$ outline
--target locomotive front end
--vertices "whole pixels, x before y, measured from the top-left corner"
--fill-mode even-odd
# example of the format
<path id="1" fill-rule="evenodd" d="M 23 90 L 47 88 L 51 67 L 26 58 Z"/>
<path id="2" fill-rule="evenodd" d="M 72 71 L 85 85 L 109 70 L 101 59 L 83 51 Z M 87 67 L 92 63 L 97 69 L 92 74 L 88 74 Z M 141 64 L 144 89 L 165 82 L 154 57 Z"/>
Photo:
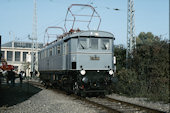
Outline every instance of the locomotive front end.
<path id="1" fill-rule="evenodd" d="M 114 37 L 111 33 L 100 31 L 90 31 L 86 32 L 83 32 L 79 34 L 77 44 L 78 42 L 76 57 L 77 62 L 76 63 L 77 70 L 79 70 L 79 74 L 77 76 L 77 81 L 75 84 L 75 90 L 76 88 L 79 90 L 84 93 L 101 93 L 105 94 L 109 92 L 110 92 L 110 87 L 112 83 L 112 79 L 114 76 L 114 69 L 113 56 L 114 58 L 113 49 L 113 45 Z"/>

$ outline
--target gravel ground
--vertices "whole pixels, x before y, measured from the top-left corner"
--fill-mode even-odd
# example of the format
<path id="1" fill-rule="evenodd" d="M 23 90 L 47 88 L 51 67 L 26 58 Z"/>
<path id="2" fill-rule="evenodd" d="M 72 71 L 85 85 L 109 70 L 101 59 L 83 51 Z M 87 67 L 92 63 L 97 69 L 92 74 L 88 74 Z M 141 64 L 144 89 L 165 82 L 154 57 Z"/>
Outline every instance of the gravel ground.
<path id="1" fill-rule="evenodd" d="M 161 102 L 151 102 L 146 100 L 148 99 L 144 98 L 131 98 L 123 96 L 121 96 L 117 94 L 110 94 L 112 95 L 107 95 L 108 97 L 113 98 L 118 100 L 122 100 L 123 101 L 132 103 L 148 107 L 155 109 L 156 109 L 167 112 L 168 113 L 170 113 L 170 103 L 166 104 L 165 104 Z"/>
<path id="2" fill-rule="evenodd" d="M 60 94 L 49 89 L 44 89 L 42 90 L 26 100 L 22 102 L 12 106 L 7 107 L 5 106 L 0 107 L 0 113 L 98 113 L 99 111 L 95 108 L 91 106 L 85 105 L 84 103 L 74 99 L 74 98 L 71 97 L 66 95 Z M 15 87 L 17 87 L 16 85 Z"/>

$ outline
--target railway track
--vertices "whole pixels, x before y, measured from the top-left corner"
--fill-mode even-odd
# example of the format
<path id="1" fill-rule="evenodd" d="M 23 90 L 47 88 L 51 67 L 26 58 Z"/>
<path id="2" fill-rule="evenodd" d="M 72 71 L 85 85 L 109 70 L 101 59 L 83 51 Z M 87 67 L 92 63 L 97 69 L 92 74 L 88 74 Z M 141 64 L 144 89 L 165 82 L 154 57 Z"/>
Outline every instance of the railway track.
<path id="1" fill-rule="evenodd" d="M 86 103 L 91 104 L 95 106 L 99 107 L 103 109 L 109 113 L 167 113 L 165 112 L 154 109 L 138 105 L 122 101 L 107 97 L 102 98 L 98 98 L 94 97 L 89 98 L 85 97 L 87 98 L 80 97 L 76 95 L 72 95 L 76 98 L 86 102 Z"/>
<path id="2" fill-rule="evenodd" d="M 162 111 L 161 111 L 154 109 L 142 106 L 135 104 L 130 103 L 119 100 L 118 100 L 111 98 L 108 97 L 100 98 L 93 97 L 89 98 L 88 97 L 84 98 L 73 94 L 71 96 L 77 99 L 78 100 L 84 101 L 84 102 L 92 105 L 98 107 L 96 108 L 100 108 L 109 113 L 167 113 Z M 41 88 L 44 88 L 44 85 L 39 83 L 40 82 L 30 81 L 29 82 L 29 83 L 35 86 L 37 86 Z M 53 90 L 58 92 L 59 93 L 66 94 L 65 92 L 60 90 L 54 89 Z"/>
<path id="3" fill-rule="evenodd" d="M 111 110 L 108 110 L 108 112 L 123 113 L 166 113 L 164 112 L 150 108 L 134 104 L 122 101 L 107 97 L 103 97 L 105 98 L 87 98 L 88 101 L 90 101 L 100 104 L 100 106 L 106 106 Z"/>
<path id="4" fill-rule="evenodd" d="M 127 102 L 115 99 L 107 97 L 105 97 L 105 99 L 111 102 L 115 102 L 126 107 L 133 107 L 131 108 L 135 110 L 136 109 L 138 111 L 143 111 L 149 113 L 165 113 L 165 112 L 158 110 L 143 106 L 135 104 L 134 104 Z M 126 108 L 126 110 L 127 110 L 127 109 Z"/>
<path id="5" fill-rule="evenodd" d="M 41 88 L 45 88 L 44 85 L 39 82 L 35 81 L 29 81 L 31 80 L 25 82 L 27 82 L 27 83 L 35 86 Z"/>

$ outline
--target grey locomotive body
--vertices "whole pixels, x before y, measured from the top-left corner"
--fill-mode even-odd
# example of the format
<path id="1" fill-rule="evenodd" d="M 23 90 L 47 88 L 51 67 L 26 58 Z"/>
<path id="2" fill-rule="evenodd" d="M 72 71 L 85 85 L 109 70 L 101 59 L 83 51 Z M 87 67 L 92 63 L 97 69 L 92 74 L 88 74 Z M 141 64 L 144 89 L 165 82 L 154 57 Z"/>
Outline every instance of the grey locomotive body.
<path id="1" fill-rule="evenodd" d="M 43 49 L 39 52 L 39 66 L 40 78 L 47 84 L 51 83 L 55 84 L 69 92 L 73 92 L 77 94 L 85 95 L 90 93 L 105 94 L 110 91 L 111 79 L 112 79 L 114 74 L 113 69 L 114 69 L 113 58 L 113 47 L 114 37 L 111 33 L 102 31 L 89 30 L 87 31 L 82 31 L 70 33 L 66 36 L 59 40 L 58 40 L 52 44 L 49 45 Z"/>

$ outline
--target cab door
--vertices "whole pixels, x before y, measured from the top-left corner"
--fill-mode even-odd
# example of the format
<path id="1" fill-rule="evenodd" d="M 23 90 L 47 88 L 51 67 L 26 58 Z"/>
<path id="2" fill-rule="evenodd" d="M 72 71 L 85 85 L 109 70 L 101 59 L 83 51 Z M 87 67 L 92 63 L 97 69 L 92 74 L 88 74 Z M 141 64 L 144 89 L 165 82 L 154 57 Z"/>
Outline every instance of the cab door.
<path id="1" fill-rule="evenodd" d="M 68 56 L 68 42 L 64 42 L 63 47 L 63 70 L 68 70 L 68 66 L 69 68 L 68 63 L 69 65 L 68 61 L 69 57 Z"/>

